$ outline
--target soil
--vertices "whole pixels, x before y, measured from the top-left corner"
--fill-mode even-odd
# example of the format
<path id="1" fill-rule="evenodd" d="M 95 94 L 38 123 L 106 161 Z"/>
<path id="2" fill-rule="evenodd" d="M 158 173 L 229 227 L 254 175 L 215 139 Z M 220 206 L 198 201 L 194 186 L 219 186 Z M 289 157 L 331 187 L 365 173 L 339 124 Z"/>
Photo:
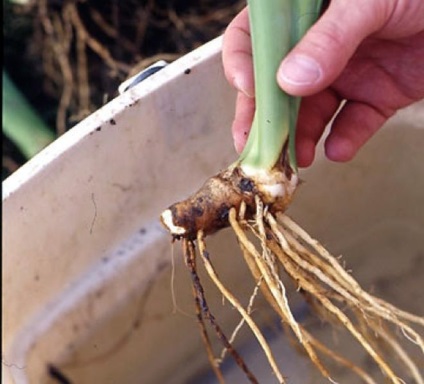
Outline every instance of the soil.
<path id="1" fill-rule="evenodd" d="M 111 99 L 116 96 L 119 84 L 131 75 L 161 59 L 170 62 L 221 34 L 232 19 L 245 5 L 245 1 L 235 0 L 117 0 L 106 1 L 97 0 L 31 0 L 26 4 L 16 4 L 11 1 L 5 1 L 3 22 L 4 40 L 4 67 L 10 77 L 56 134 L 60 135 Z M 3 135 L 3 149 L 2 180 L 26 161 L 16 146 Z"/>

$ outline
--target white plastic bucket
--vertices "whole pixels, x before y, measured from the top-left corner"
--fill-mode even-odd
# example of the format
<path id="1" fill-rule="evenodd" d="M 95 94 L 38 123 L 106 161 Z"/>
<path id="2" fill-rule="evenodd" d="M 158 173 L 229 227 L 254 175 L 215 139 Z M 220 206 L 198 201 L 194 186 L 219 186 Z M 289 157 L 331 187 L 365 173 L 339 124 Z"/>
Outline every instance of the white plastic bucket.
<path id="1" fill-rule="evenodd" d="M 183 57 L 110 102 L 41 152 L 3 183 L 3 356 L 2 383 L 59 383 L 61 374 L 74 384 L 97 383 L 195 383 L 208 365 L 195 320 L 188 276 L 184 270 L 179 245 L 174 245 L 175 273 L 171 273 L 171 240 L 158 221 L 159 213 L 173 202 L 186 196 L 202 184 L 205 179 L 235 160 L 230 131 L 235 95 L 224 79 L 220 58 L 221 37 Z M 418 104 L 391 119 L 383 130 L 349 164 L 332 164 L 319 152 L 313 166 L 301 174 L 304 181 L 290 211 L 292 217 L 336 254 L 343 254 L 348 266 L 364 285 L 403 308 L 423 315 L 422 280 L 424 269 L 424 107 Z M 210 238 L 211 252 L 217 264 L 225 265 L 222 275 L 238 286 L 241 294 L 249 298 L 248 276 L 229 231 L 224 232 Z M 219 305 L 221 298 L 205 279 L 205 289 L 211 304 L 218 308 L 216 315 L 224 325 L 237 322 L 238 316 L 227 306 Z M 299 361 L 290 368 L 295 383 L 296 373 L 312 377 Z M 251 337 L 247 333 L 240 336 L 242 341 Z"/>

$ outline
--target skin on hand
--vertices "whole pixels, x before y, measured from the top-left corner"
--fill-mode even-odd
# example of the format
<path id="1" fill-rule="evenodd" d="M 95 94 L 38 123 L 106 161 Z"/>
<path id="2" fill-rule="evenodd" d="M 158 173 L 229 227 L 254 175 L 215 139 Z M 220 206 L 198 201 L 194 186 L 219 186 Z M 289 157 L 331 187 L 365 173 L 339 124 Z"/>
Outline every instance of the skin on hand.
<path id="1" fill-rule="evenodd" d="M 296 143 L 297 159 L 300 167 L 310 166 L 314 158 L 316 145 L 330 120 L 334 117 L 329 134 L 325 140 L 325 151 L 328 158 L 335 161 L 347 161 L 353 158 L 357 152 L 366 142 L 397 110 L 424 98 L 424 0 L 332 0 L 328 8 L 317 22 L 285 58 L 281 64 L 276 77 L 281 88 L 292 95 L 303 96 L 298 121 Z M 229 25 L 224 35 L 223 50 L 223 64 L 227 79 L 238 91 L 235 116 L 232 129 L 236 150 L 240 153 L 246 142 L 255 109 L 252 55 L 247 9 L 243 9 Z"/>

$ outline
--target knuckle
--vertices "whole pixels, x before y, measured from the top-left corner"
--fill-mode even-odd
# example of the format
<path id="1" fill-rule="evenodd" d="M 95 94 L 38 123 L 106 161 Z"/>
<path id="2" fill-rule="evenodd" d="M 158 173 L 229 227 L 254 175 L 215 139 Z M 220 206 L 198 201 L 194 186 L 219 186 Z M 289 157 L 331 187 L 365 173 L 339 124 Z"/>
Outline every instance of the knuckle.
<path id="1" fill-rule="evenodd" d="M 324 27 L 311 31 L 311 35 L 309 41 L 310 47 L 320 55 L 325 54 L 331 51 L 335 51 L 345 50 L 348 43 L 344 32 L 342 26 L 337 23 L 333 21 L 328 21 Z"/>

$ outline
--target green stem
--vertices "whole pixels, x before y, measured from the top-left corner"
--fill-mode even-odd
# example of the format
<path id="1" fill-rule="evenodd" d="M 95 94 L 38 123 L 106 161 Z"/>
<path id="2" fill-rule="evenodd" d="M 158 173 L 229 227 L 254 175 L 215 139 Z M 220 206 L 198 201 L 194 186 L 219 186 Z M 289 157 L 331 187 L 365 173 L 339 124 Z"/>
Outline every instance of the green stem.
<path id="1" fill-rule="evenodd" d="M 55 139 L 55 135 L 44 122 L 33 108 L 28 102 L 24 96 L 15 86 L 5 71 L 3 71 L 3 99 L 2 103 L 3 107 L 3 115 L 2 124 L 4 133 L 18 146 L 24 156 L 28 159 L 32 157 L 51 142 Z"/>
<path id="2" fill-rule="evenodd" d="M 321 8 L 322 0 L 248 0 L 253 56 L 255 87 L 256 110 L 247 144 L 239 159 L 241 165 L 269 171 L 276 165 L 280 158 L 284 147 L 287 145 L 290 166 L 295 172 L 297 169 L 295 150 L 295 131 L 300 101 L 298 97 L 290 96 L 280 89 L 276 80 L 276 72 L 282 60 L 316 20 Z"/>

